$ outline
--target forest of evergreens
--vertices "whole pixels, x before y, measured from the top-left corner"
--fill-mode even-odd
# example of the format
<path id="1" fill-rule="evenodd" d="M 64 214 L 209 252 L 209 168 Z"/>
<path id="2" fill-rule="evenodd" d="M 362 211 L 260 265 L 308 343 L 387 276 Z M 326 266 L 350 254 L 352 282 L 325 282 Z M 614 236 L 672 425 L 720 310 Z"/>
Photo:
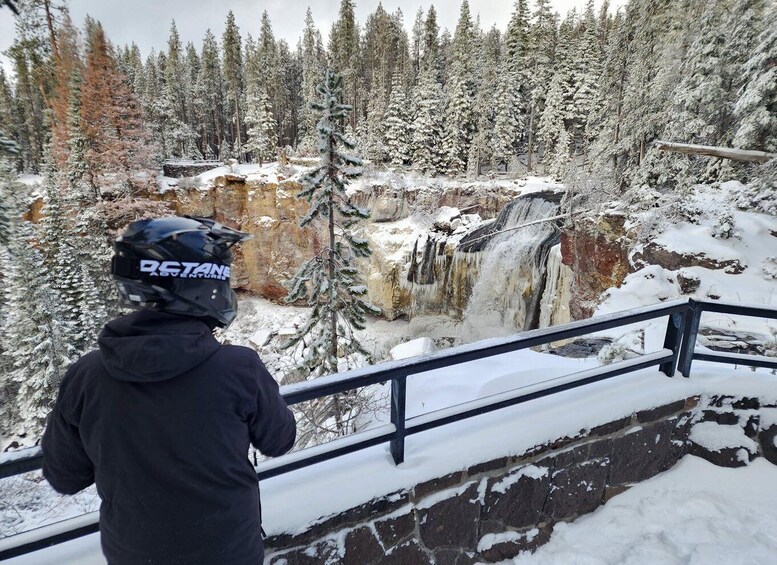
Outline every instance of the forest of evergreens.
<path id="1" fill-rule="evenodd" d="M 200 45 L 182 44 L 173 21 L 167 44 L 145 55 L 135 45 L 113 46 L 99 22 L 89 19 L 79 28 L 70 20 L 65 4 L 44 0 L 21 1 L 16 41 L 8 53 L 13 62 L 13 76 L 0 75 L 0 124 L 19 147 L 18 168 L 40 173 L 49 142 L 54 164 L 71 178 L 86 176 L 89 185 L 117 184 L 116 175 L 134 177 L 164 158 L 274 160 L 278 147 L 289 147 L 301 154 L 314 154 L 315 124 L 307 105 L 326 66 L 345 75 L 345 101 L 354 107 L 349 125 L 363 155 L 374 162 L 408 166 L 429 174 L 463 175 L 491 168 L 536 169 L 565 177 L 571 157 L 621 189 L 643 183 L 656 188 L 719 178 L 722 163 L 659 156 L 652 144 L 656 139 L 777 151 L 774 67 L 777 45 L 774 4 L 771 0 L 633 0 L 614 14 L 606 1 L 597 12 L 590 0 L 582 13 L 555 14 L 547 0 L 517 0 L 506 29 L 483 29 L 464 0 L 456 30 L 439 29 L 435 7 L 408 16 L 380 4 L 364 23 L 355 21 L 353 1 L 345 0 L 325 43 L 309 9 L 296 45 L 275 37 L 267 11 L 254 22 L 237 22 L 230 11 L 221 38 L 208 31 Z"/>
<path id="2" fill-rule="evenodd" d="M 107 266 L 115 233 L 136 217 L 168 213 L 163 205 L 151 197 L 163 159 L 213 159 L 258 163 L 276 160 L 280 148 L 288 154 L 316 157 L 316 118 L 308 105 L 327 67 L 343 75 L 344 102 L 352 107 L 344 130 L 356 143 L 355 153 L 377 166 L 395 167 L 435 176 L 463 177 L 506 170 L 512 174 L 546 173 L 569 182 L 579 196 L 641 209 L 660 207 L 697 183 L 736 179 L 745 182 L 739 206 L 777 215 L 777 159 L 761 166 L 658 152 L 654 142 L 661 140 L 777 152 L 777 15 L 774 0 L 633 0 L 616 12 L 588 1 L 585 10 L 558 16 L 546 0 L 517 0 L 507 27 L 484 30 L 464 0 L 455 30 L 439 29 L 435 7 L 407 16 L 380 4 L 364 23 L 355 21 L 353 0 L 342 0 L 338 17 L 324 40 L 309 10 L 296 45 L 275 37 L 268 13 L 258 14 L 255 22 L 237 22 L 230 11 L 220 38 L 208 30 L 200 45 L 182 43 L 173 22 L 167 44 L 144 55 L 136 45 L 114 45 L 98 21 L 71 22 L 65 1 L 18 0 L 15 41 L 7 53 L 13 72 L 0 71 L 0 255 L 3 277 L 0 408 L 2 421 L 39 431 L 62 371 L 73 359 L 93 346 L 97 330 L 116 307 Z M 43 220 L 36 224 L 21 220 L 30 203 L 29 187 L 17 181 L 21 173 L 42 175 Z"/>

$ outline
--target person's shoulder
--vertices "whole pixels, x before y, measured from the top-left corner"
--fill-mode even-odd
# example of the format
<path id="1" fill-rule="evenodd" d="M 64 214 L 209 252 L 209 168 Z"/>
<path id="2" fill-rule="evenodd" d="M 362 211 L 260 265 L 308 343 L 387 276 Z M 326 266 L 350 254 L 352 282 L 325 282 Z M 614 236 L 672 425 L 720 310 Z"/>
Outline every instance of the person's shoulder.
<path id="1" fill-rule="evenodd" d="M 257 365 L 261 365 L 260 357 L 256 351 L 248 347 L 238 345 L 226 344 L 220 347 L 220 355 L 232 362 L 239 362 Z"/>
<path id="2" fill-rule="evenodd" d="M 68 367 L 61 380 L 60 385 L 60 395 L 76 394 L 76 392 L 85 388 L 91 379 L 95 378 L 103 368 L 102 360 L 98 349 L 87 353 L 78 358 Z"/>

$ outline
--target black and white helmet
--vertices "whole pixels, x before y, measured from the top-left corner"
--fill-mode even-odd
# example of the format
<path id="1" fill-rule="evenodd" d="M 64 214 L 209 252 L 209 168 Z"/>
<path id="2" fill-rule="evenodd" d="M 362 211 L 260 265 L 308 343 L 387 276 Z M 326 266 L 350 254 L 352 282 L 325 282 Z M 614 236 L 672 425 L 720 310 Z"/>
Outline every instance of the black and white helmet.
<path id="1" fill-rule="evenodd" d="M 231 247 L 252 237 L 248 234 L 229 228 L 209 219 L 192 217 L 164 217 L 156 219 L 136 221 L 115 241 L 111 270 L 124 304 L 130 307 L 152 309 L 213 320 L 216 326 L 226 327 L 235 319 L 237 311 L 236 295 L 230 287 L 230 268 L 233 258 Z"/>

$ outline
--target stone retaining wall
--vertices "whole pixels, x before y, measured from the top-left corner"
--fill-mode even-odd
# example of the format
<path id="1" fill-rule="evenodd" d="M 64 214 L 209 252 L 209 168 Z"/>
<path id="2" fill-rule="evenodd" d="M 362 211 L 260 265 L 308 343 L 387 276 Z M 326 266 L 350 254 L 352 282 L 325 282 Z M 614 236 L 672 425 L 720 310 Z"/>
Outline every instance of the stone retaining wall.
<path id="1" fill-rule="evenodd" d="M 694 397 L 642 412 L 530 450 L 523 455 L 486 462 L 392 494 L 328 518 L 298 536 L 280 535 L 267 539 L 267 565 L 299 565 L 328 564 L 465 565 L 480 562 L 496 562 L 516 556 L 521 551 L 532 551 L 547 541 L 556 522 L 572 520 L 595 509 L 634 484 L 650 478 L 670 468 L 688 452 L 718 464 L 741 465 L 761 454 L 777 465 L 777 406 L 761 407 L 757 399 L 722 397 L 701 398 Z M 738 426 L 750 443 L 746 458 L 738 449 L 711 450 L 690 440 L 694 425 L 705 421 L 724 426 Z"/>

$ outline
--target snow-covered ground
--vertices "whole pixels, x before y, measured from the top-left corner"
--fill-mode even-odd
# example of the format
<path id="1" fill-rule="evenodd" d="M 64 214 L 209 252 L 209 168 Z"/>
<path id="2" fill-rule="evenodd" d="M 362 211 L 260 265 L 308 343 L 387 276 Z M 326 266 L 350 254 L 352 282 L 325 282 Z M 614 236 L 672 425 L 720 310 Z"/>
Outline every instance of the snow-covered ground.
<path id="1" fill-rule="evenodd" d="M 686 456 L 671 470 L 635 486 L 627 492 L 617 496 L 595 512 L 570 524 L 560 523 L 555 526 L 550 542 L 543 546 L 534 554 L 526 554 L 502 564 L 531 565 L 695 565 L 727 564 L 772 565 L 777 554 L 777 467 L 763 460 L 756 460 L 747 467 L 735 469 L 718 467 L 697 457 Z"/>
<path id="2" fill-rule="evenodd" d="M 738 181 L 725 182 L 718 188 L 699 186 L 686 205 L 695 221 L 670 222 L 664 219 L 657 222 L 656 233 L 649 241 L 679 255 L 702 257 L 723 263 L 736 260 L 743 269 L 739 274 L 727 269 L 713 269 L 702 267 L 685 267 L 672 271 L 656 265 L 649 265 L 629 275 L 621 287 L 609 289 L 602 297 L 602 301 L 595 314 L 603 314 L 671 300 L 683 296 L 679 278 L 698 279 L 699 287 L 689 296 L 702 300 L 715 300 L 761 306 L 777 306 L 777 218 L 764 214 L 736 210 L 731 203 L 744 187 Z M 777 321 L 768 322 L 762 319 L 733 317 L 729 315 L 704 314 L 703 325 L 725 331 L 750 332 L 764 337 L 777 332 Z M 642 251 L 644 246 L 640 245 L 633 251 L 632 256 Z M 657 221 L 641 216 L 639 222 Z"/>

